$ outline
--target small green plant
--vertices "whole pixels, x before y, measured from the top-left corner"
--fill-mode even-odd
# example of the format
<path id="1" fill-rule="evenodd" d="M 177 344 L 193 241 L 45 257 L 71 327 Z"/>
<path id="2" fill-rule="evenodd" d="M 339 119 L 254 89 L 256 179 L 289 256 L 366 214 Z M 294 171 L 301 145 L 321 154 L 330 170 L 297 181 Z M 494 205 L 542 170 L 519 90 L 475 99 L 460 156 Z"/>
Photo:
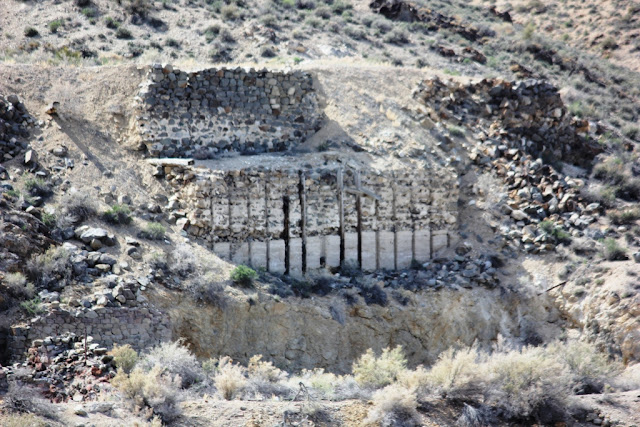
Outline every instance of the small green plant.
<path id="1" fill-rule="evenodd" d="M 44 212 L 41 216 L 42 223 L 48 228 L 51 229 L 55 228 L 57 221 L 56 215 L 52 213 L 50 213 Z"/>
<path id="2" fill-rule="evenodd" d="M 121 26 L 119 26 L 115 34 L 117 38 L 122 39 L 132 39 L 133 37 L 131 31 Z"/>
<path id="3" fill-rule="evenodd" d="M 165 227 L 161 224 L 157 222 L 149 222 L 142 233 L 145 238 L 152 240 L 160 240 L 164 239 L 166 232 Z"/>
<path id="4" fill-rule="evenodd" d="M 130 224 L 132 221 L 130 209 L 126 205 L 114 204 L 111 208 L 103 213 L 102 218 L 107 222 L 113 224 Z"/>
<path id="5" fill-rule="evenodd" d="M 26 27 L 24 31 L 24 35 L 27 37 L 31 37 L 31 38 L 39 36 L 39 32 L 33 27 Z"/>
<path id="6" fill-rule="evenodd" d="M 207 28 L 204 33 L 207 43 L 211 43 L 218 35 L 220 33 L 221 29 L 220 25 L 216 24 L 215 24 L 208 27 Z"/>
<path id="7" fill-rule="evenodd" d="M 81 10 L 81 14 L 85 16 L 87 18 L 94 18 L 97 14 L 97 12 L 95 8 L 90 7 L 86 7 Z"/>
<path id="8" fill-rule="evenodd" d="M 116 30 L 120 27 L 120 22 L 119 22 L 111 17 L 109 16 L 107 16 L 104 21 L 107 28 L 113 29 Z"/>
<path id="9" fill-rule="evenodd" d="M 624 260 L 627 259 L 626 253 L 626 249 L 622 248 L 615 239 L 611 238 L 607 238 L 604 242 L 604 249 L 603 253 L 605 258 L 610 261 Z"/>
<path id="10" fill-rule="evenodd" d="M 233 282 L 237 284 L 245 287 L 249 287 L 253 285 L 254 280 L 258 277 L 257 272 L 251 268 L 245 265 L 238 265 L 232 272 L 230 277 Z"/>
<path id="11" fill-rule="evenodd" d="M 530 22 L 524 29 L 522 35 L 523 39 L 528 40 L 530 40 L 533 36 L 535 32 L 536 28 L 534 23 Z"/>
<path id="12" fill-rule="evenodd" d="M 452 126 L 448 126 L 447 129 L 452 136 L 457 137 L 463 137 L 465 134 L 465 132 L 463 128 L 451 125 Z"/>
<path id="13" fill-rule="evenodd" d="M 34 297 L 33 299 L 25 301 L 20 304 L 20 307 L 26 311 L 30 315 L 35 315 L 43 312 L 43 309 L 41 301 L 39 297 Z"/>
<path id="14" fill-rule="evenodd" d="M 63 26 L 63 21 L 60 19 L 56 19 L 58 20 L 51 21 L 48 25 L 49 31 L 54 34 L 57 33 L 58 29 Z"/>
<path id="15" fill-rule="evenodd" d="M 571 242 L 571 235 L 565 231 L 560 227 L 555 225 L 552 221 L 542 221 L 539 225 L 540 230 L 547 236 L 552 238 L 555 242 L 567 243 Z"/>
<path id="16" fill-rule="evenodd" d="M 178 40 L 171 38 L 167 38 L 165 42 L 165 45 L 169 47 L 177 48 L 180 47 L 180 43 Z"/>

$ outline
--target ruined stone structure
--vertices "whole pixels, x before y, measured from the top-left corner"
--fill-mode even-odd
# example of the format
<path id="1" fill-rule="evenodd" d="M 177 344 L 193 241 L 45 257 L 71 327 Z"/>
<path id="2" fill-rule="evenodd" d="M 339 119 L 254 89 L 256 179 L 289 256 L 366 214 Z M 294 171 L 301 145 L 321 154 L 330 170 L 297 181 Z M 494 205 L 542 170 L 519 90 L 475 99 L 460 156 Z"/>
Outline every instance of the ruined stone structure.
<path id="1" fill-rule="evenodd" d="M 137 129 L 151 156 L 212 158 L 222 154 L 237 153 L 252 154 L 287 150 L 317 130 L 321 119 L 310 75 L 299 71 L 283 72 L 237 68 L 233 69 L 215 68 L 192 72 L 181 71 L 170 66 L 153 65 L 149 71 L 148 80 L 139 94 L 140 112 L 136 122 Z"/>
<path id="2" fill-rule="evenodd" d="M 456 175 L 414 170 L 391 171 L 387 173 L 353 169 L 337 164 L 312 168 L 270 170 L 262 167 L 225 171 L 208 170 L 203 168 L 170 172 L 168 177 L 185 176 L 192 181 L 185 186 L 184 181 L 172 179 L 180 193 L 187 217 L 180 222 L 189 233 L 207 239 L 217 254 L 234 262 L 248 264 L 275 272 L 298 274 L 325 266 L 332 267 L 348 264 L 356 265 L 365 270 L 408 268 L 413 260 L 424 262 L 439 250 L 449 246 L 449 233 L 456 225 L 458 189 Z"/>
<path id="3" fill-rule="evenodd" d="M 49 336 L 70 332 L 83 337 L 85 332 L 95 340 L 110 348 L 115 342 L 121 345 L 129 344 L 137 351 L 172 339 L 168 316 L 163 315 L 156 309 L 145 307 L 97 307 L 93 309 L 73 310 L 57 309 L 32 319 L 28 325 L 12 326 L 9 344 L 9 353 L 14 357 L 20 357 L 31 346 L 33 339 L 42 339 Z"/>

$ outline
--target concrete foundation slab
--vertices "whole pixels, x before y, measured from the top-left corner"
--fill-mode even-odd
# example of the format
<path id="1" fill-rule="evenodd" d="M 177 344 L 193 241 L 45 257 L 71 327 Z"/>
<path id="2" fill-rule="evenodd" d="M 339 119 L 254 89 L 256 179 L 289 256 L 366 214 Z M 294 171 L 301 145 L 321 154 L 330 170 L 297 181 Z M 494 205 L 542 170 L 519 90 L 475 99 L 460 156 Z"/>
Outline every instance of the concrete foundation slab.
<path id="1" fill-rule="evenodd" d="M 323 237 L 319 236 L 315 236 L 311 237 L 307 237 L 306 247 L 307 249 L 307 269 L 310 270 L 317 269 L 321 267 L 321 258 L 323 255 Z"/>
<path id="2" fill-rule="evenodd" d="M 324 236 L 325 250 L 324 255 L 325 257 L 327 267 L 340 267 L 340 237 L 336 235 L 330 236 Z"/>
<path id="3" fill-rule="evenodd" d="M 290 274 L 295 275 L 302 275 L 302 239 L 298 238 L 293 238 L 289 240 L 289 252 L 290 270 Z"/>
<path id="4" fill-rule="evenodd" d="M 250 260 L 252 267 L 257 268 L 261 267 L 266 269 L 267 265 L 267 242 L 251 241 L 250 244 Z"/>
<path id="5" fill-rule="evenodd" d="M 394 232 L 388 231 L 378 231 L 378 251 L 379 269 L 395 269 L 395 254 L 394 241 L 395 237 Z"/>
<path id="6" fill-rule="evenodd" d="M 448 235 L 447 231 L 437 231 L 432 233 L 432 249 L 434 256 L 437 252 L 447 248 L 448 246 Z"/>
<path id="7" fill-rule="evenodd" d="M 396 260 L 398 269 L 403 269 L 411 267 L 411 262 L 413 258 L 413 231 L 396 231 L 397 249 Z"/>
<path id="8" fill-rule="evenodd" d="M 216 242 L 215 241 L 213 250 L 215 254 L 222 258 L 226 260 L 230 260 L 230 243 L 228 242 Z"/>
<path id="9" fill-rule="evenodd" d="M 345 262 L 349 265 L 358 266 L 358 237 L 357 233 L 345 233 Z"/>
<path id="10" fill-rule="evenodd" d="M 419 230 L 414 232 L 415 248 L 414 258 L 419 262 L 423 263 L 427 261 L 431 258 L 431 236 L 429 230 Z"/>
<path id="11" fill-rule="evenodd" d="M 284 240 L 272 240 L 268 242 L 269 248 L 269 260 L 268 271 L 274 273 L 285 273 L 285 247 Z"/>
<path id="12" fill-rule="evenodd" d="M 376 231 L 369 231 L 367 232 L 362 232 L 362 246 L 363 250 L 362 257 L 362 269 L 366 271 L 372 271 L 376 269 L 376 262 L 377 258 L 376 249 Z"/>

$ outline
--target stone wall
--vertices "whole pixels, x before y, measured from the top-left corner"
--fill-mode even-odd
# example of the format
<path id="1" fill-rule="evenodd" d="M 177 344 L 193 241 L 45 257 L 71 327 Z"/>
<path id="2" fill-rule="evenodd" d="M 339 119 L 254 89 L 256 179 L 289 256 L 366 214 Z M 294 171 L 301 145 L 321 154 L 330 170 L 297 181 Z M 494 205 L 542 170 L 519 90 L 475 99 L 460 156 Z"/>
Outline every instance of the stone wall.
<path id="1" fill-rule="evenodd" d="M 170 170 L 166 175 L 178 191 L 184 214 L 177 222 L 191 234 L 206 239 L 217 254 L 234 262 L 249 264 L 276 272 L 299 273 L 324 266 L 335 267 L 348 263 L 356 264 L 366 270 L 408 268 L 413 260 L 423 262 L 433 257 L 436 252 L 450 245 L 449 231 L 455 228 L 457 217 L 458 184 L 456 174 L 445 176 L 428 171 L 408 170 L 388 172 L 360 171 L 336 166 L 304 169 L 287 169 L 267 170 L 261 167 L 227 171 L 192 169 L 189 173 L 181 168 Z"/>
<path id="2" fill-rule="evenodd" d="M 156 309 L 144 307 L 98 307 L 91 309 L 67 310 L 58 308 L 31 320 L 28 325 L 12 326 L 9 342 L 9 351 L 13 358 L 19 359 L 31 345 L 32 341 L 69 332 L 83 337 L 85 332 L 95 340 L 108 348 L 116 343 L 120 345 L 129 344 L 136 350 L 141 350 L 171 339 L 171 331 L 168 317 Z"/>
<path id="3" fill-rule="evenodd" d="M 136 122 L 139 133 L 151 156 L 212 158 L 219 155 L 232 153 L 251 154 L 287 150 L 314 132 L 319 128 L 322 114 L 318 108 L 311 75 L 299 71 L 284 72 L 238 68 L 233 69 L 215 68 L 192 72 L 181 71 L 170 66 L 153 65 L 149 70 L 148 80 L 139 94 L 140 112 Z"/>

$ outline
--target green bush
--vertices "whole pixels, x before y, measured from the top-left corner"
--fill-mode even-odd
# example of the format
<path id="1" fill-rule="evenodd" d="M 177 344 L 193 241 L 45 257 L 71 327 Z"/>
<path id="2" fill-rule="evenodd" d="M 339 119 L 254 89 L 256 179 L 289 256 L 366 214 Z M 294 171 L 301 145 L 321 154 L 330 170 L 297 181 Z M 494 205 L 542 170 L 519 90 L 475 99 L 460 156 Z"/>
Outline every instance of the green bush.
<path id="1" fill-rule="evenodd" d="M 627 259 L 626 253 L 626 249 L 622 248 L 615 239 L 611 238 L 607 238 L 604 242 L 604 249 L 603 253 L 605 258 L 610 261 L 623 260 Z"/>
<path id="2" fill-rule="evenodd" d="M 49 31 L 52 33 L 57 33 L 58 29 L 62 26 L 63 26 L 63 21 L 59 19 L 52 21 L 48 24 Z"/>
<path id="3" fill-rule="evenodd" d="M 41 216 L 42 223 L 48 228 L 51 229 L 55 228 L 57 221 L 56 215 L 51 213 L 44 212 Z"/>
<path id="4" fill-rule="evenodd" d="M 126 205 L 114 204 L 111 208 L 103 213 L 102 218 L 107 222 L 113 224 L 130 224 L 132 221 L 130 209 Z"/>
<path id="5" fill-rule="evenodd" d="M 164 239 L 166 232 L 165 227 L 161 224 L 157 222 L 149 222 L 146 226 L 142 234 L 145 238 L 152 240 L 160 240 Z"/>
<path id="6" fill-rule="evenodd" d="M 567 243 L 571 243 L 571 235 L 565 231 L 560 227 L 555 225 L 552 221 L 542 221 L 539 225 L 540 230 L 546 235 L 551 238 L 556 242 Z"/>
<path id="7" fill-rule="evenodd" d="M 402 347 L 398 345 L 395 349 L 385 348 L 379 357 L 376 356 L 372 349 L 368 349 L 353 365 L 352 371 L 355 377 L 356 382 L 362 386 L 368 388 L 376 389 L 384 387 L 394 382 L 400 373 L 406 369 L 407 362 L 402 351 Z"/>
<path id="8" fill-rule="evenodd" d="M 88 18 L 94 18 L 97 14 L 97 10 L 94 8 L 90 7 L 86 7 L 81 10 L 81 14 Z"/>
<path id="9" fill-rule="evenodd" d="M 20 304 L 20 307 L 24 309 L 29 315 L 35 315 L 43 312 L 43 308 L 39 297 L 34 297 L 33 299 L 25 301 Z"/>
<path id="10" fill-rule="evenodd" d="M 109 16 L 105 18 L 105 24 L 107 28 L 114 29 L 118 29 L 121 23 L 111 17 L 110 18 Z"/>
<path id="11" fill-rule="evenodd" d="M 39 32 L 33 27 L 26 27 L 24 31 L 24 35 L 27 37 L 35 37 L 39 36 Z"/>
<path id="12" fill-rule="evenodd" d="M 249 267 L 244 265 L 238 265 L 232 272 L 230 277 L 233 282 L 239 285 L 246 287 L 252 286 L 254 281 L 258 276 L 256 271 Z"/>
<path id="13" fill-rule="evenodd" d="M 132 39 L 133 37 L 131 31 L 126 28 L 119 26 L 115 34 L 117 38 L 122 39 Z"/>

